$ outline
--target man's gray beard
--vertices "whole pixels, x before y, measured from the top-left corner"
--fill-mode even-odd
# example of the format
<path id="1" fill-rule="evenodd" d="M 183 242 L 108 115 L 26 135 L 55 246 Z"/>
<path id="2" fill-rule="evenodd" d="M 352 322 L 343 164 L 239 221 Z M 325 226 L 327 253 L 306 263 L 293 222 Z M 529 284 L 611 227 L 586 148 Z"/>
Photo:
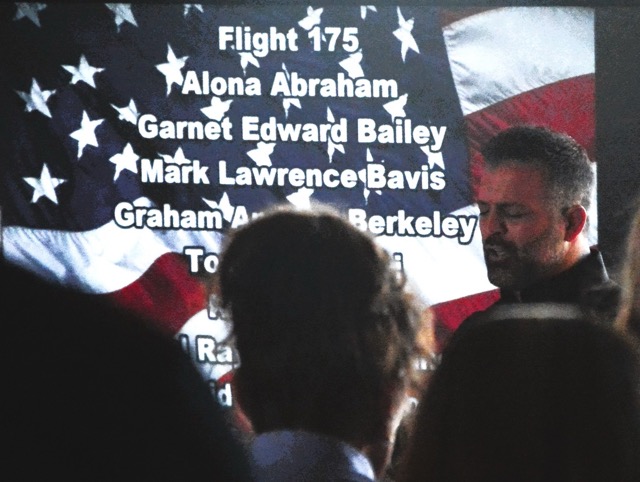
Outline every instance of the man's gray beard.
<path id="1" fill-rule="evenodd" d="M 522 289 L 531 283 L 532 278 L 522 273 L 519 268 L 516 273 L 514 269 L 499 267 L 491 268 L 487 265 L 488 278 L 491 283 L 501 289 L 513 290 L 516 291 Z"/>
<path id="2" fill-rule="evenodd" d="M 528 287 L 550 276 L 549 273 L 553 271 L 556 265 L 562 261 L 560 255 L 553 255 L 553 261 L 548 265 L 542 266 L 534 261 L 519 259 L 515 265 L 504 267 L 492 267 L 487 262 L 487 268 L 488 278 L 490 282 L 499 288 L 508 290 L 519 291 Z"/>

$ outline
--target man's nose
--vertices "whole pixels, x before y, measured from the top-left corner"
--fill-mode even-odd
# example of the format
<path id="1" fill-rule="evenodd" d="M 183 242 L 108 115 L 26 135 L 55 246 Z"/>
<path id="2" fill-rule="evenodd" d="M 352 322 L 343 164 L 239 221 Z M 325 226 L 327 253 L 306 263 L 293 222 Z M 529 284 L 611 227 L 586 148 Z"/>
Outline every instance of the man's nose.
<path id="1" fill-rule="evenodd" d="M 480 221 L 480 226 L 481 232 L 483 239 L 485 239 L 492 235 L 497 233 L 504 234 L 506 230 L 504 225 L 503 220 L 499 214 L 492 210 L 491 210 L 481 218 Z"/>

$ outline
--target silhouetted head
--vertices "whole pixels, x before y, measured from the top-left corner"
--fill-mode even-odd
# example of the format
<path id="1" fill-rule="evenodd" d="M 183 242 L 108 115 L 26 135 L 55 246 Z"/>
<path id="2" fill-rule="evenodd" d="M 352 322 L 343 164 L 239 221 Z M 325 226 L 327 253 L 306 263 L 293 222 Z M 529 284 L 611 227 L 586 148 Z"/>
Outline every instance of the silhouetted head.
<path id="1" fill-rule="evenodd" d="M 626 250 L 620 280 L 622 291 L 619 311 L 615 323 L 616 326 L 630 333 L 640 340 L 640 202 L 638 204 L 627 235 Z"/>
<path id="2" fill-rule="evenodd" d="M 464 482 L 634 481 L 640 480 L 640 410 L 638 402 L 640 376 L 636 346 L 609 325 L 586 321 L 578 310 L 565 305 L 512 305 L 492 312 L 485 319 L 462 326 L 451 339 L 419 405 L 415 429 L 404 465 L 403 481 Z"/>
<path id="3" fill-rule="evenodd" d="M 419 316 L 417 307 L 405 288 L 403 279 L 386 252 L 367 234 L 357 229 L 339 214 L 326 206 L 317 206 L 311 210 L 300 211 L 292 208 L 278 207 L 231 233 L 224 247 L 217 273 L 220 302 L 231 320 L 233 335 L 240 359 L 240 365 L 234 378 L 237 398 L 257 433 L 286 429 L 297 429 L 327 434 L 359 447 L 387 437 L 390 413 L 404 393 L 416 354 L 416 338 Z"/>

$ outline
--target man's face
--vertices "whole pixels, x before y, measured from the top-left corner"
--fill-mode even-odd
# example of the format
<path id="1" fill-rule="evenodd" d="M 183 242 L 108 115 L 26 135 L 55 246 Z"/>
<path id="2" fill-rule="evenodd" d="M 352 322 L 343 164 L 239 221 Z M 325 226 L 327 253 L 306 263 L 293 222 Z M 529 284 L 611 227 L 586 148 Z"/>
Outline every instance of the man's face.
<path id="1" fill-rule="evenodd" d="M 543 278 L 553 275 L 562 270 L 561 266 L 567 249 L 564 239 L 566 227 L 565 219 L 549 199 L 549 192 L 545 186 L 543 175 L 537 168 L 515 164 L 508 164 L 503 166 L 483 171 L 478 185 L 477 202 L 480 212 L 480 227 L 483 243 L 484 255 L 490 282 L 501 288 L 519 290 Z"/>

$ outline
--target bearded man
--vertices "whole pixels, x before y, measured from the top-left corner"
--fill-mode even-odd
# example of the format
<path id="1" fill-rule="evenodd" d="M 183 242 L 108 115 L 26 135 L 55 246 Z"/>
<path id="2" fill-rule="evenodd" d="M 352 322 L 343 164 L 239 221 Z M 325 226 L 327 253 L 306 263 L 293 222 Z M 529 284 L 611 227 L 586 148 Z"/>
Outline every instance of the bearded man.
<path id="1" fill-rule="evenodd" d="M 588 215 L 594 187 L 594 165 L 589 159 L 584 148 L 568 135 L 537 126 L 517 126 L 501 131 L 482 148 L 484 163 L 476 190 L 476 200 L 480 214 L 479 222 L 489 282 L 501 289 L 498 304 L 556 302 L 578 305 L 598 320 L 609 322 L 615 317 L 619 298 L 619 285 L 610 279 L 598 248 L 590 245 L 587 235 Z"/>

